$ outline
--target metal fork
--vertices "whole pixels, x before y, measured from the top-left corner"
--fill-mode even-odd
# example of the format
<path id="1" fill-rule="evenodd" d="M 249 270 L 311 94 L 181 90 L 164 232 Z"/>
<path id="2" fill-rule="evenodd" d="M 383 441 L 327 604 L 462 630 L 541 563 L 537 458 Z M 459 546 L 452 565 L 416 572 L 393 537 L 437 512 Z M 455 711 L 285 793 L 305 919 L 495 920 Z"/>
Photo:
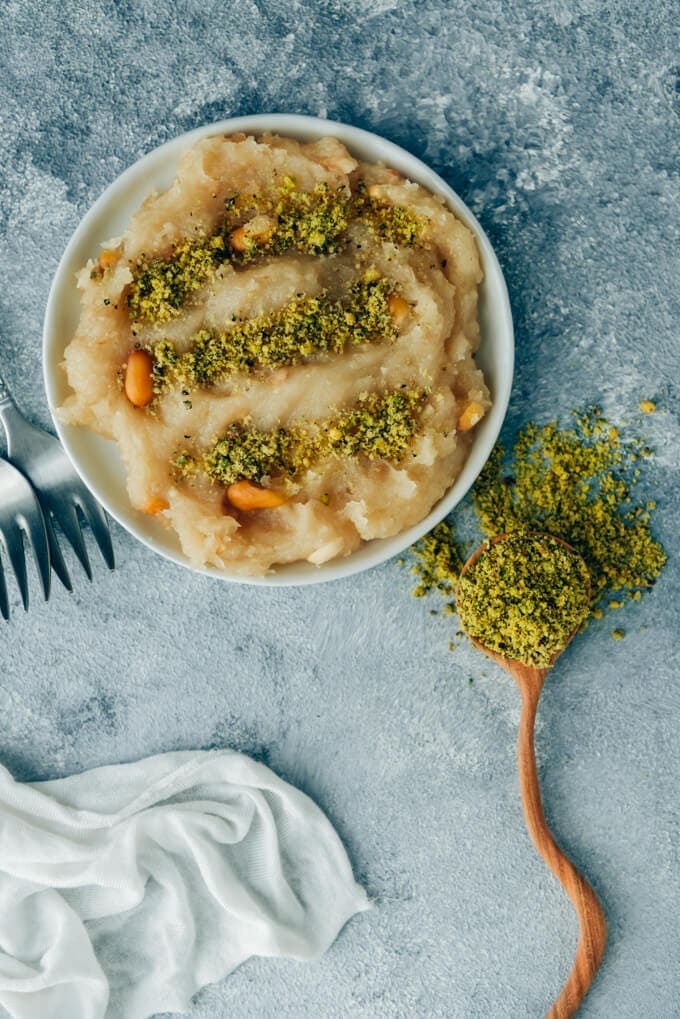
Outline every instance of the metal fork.
<path id="1" fill-rule="evenodd" d="M 4 459 L 0 459 L 0 542 L 10 561 L 16 577 L 24 608 L 28 609 L 29 597 L 24 544 L 24 535 L 31 546 L 44 598 L 48 601 L 50 590 L 50 559 L 47 533 L 44 516 L 37 498 L 30 484 L 20 472 Z M 0 557 L 0 613 L 7 621 L 11 615 L 7 587 L 2 562 Z"/>
<path id="2" fill-rule="evenodd" d="M 88 578 L 92 580 L 92 572 L 81 528 L 81 516 L 87 521 L 107 565 L 112 570 L 115 564 L 108 523 L 103 510 L 81 480 L 57 439 L 29 423 L 19 410 L 4 380 L 0 373 L 0 417 L 7 437 L 8 459 L 28 478 L 39 495 L 43 511 L 52 566 L 60 580 L 68 590 L 72 590 L 71 579 L 57 539 L 54 524 L 57 523 L 70 543 Z"/>

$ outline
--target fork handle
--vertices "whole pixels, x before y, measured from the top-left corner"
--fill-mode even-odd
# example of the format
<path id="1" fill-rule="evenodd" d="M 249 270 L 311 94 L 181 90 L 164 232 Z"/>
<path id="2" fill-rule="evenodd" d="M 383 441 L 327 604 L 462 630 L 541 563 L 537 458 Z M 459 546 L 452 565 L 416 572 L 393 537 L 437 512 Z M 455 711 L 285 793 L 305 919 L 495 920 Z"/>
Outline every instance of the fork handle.
<path id="1" fill-rule="evenodd" d="M 19 412 L 7 385 L 1 373 L 0 374 L 0 420 L 3 426 L 7 441 L 7 446 L 8 452 L 11 456 L 10 447 L 11 449 L 10 424 L 9 417 L 11 417 L 13 411 Z"/>
<path id="2" fill-rule="evenodd" d="M 17 405 L 1 373 L 0 374 L 0 421 L 4 429 L 7 441 L 7 450 L 11 460 L 17 451 L 14 447 L 18 445 L 22 427 L 26 427 L 27 422 Z M 21 464 L 17 463 L 20 469 L 23 469 Z"/>
<path id="3" fill-rule="evenodd" d="M 0 407 L 6 404 L 14 404 L 14 400 L 4 379 L 0 372 Z"/>

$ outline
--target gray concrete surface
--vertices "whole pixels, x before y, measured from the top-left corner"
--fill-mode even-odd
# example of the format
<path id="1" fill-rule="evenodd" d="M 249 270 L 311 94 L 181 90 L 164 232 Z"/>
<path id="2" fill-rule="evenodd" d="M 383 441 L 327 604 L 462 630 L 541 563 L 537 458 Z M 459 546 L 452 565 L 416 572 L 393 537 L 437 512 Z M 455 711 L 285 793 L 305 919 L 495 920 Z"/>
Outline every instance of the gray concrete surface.
<path id="1" fill-rule="evenodd" d="M 646 476 L 659 505 L 656 528 L 672 558 L 653 594 L 617 615 L 627 639 L 611 641 L 609 620 L 591 627 L 564 656 L 546 688 L 538 727 L 538 752 L 547 813 L 559 838 L 601 894 L 611 926 L 607 959 L 581 1014 L 589 1019 L 669 1019 L 680 1015 L 680 784 L 677 571 L 678 303 L 672 244 L 677 241 L 678 49 L 673 5 L 654 0 L 511 2 L 238 0 L 222 3 L 6 0 L 0 9 L 0 362 L 29 416 L 48 426 L 40 363 L 41 324 L 50 279 L 70 233 L 106 184 L 151 147 L 200 123 L 242 113 L 285 111 L 325 115 L 380 132 L 429 161 L 472 206 L 494 243 L 508 278 L 518 336 L 518 369 L 506 437 L 531 416 L 540 421 L 596 400 L 615 418 L 634 415 L 639 398 L 657 397 L 665 412 L 644 421 L 658 457 Z M 576 940 L 575 920 L 564 894 L 533 853 L 524 830 L 513 763 L 519 701 L 514 685 L 468 646 L 447 651 L 451 622 L 410 597 L 410 577 L 394 563 L 331 586 L 271 591 L 219 584 L 163 562 L 115 527 L 118 568 L 112 576 L 98 563 L 92 587 L 80 576 L 72 596 L 62 590 L 0 628 L 0 759 L 21 779 L 39 779 L 170 749 L 229 745 L 255 755 L 313 796 L 334 821 L 377 908 L 351 922 L 323 961 L 308 965 L 258 960 L 197 996 L 192 1017 L 533 1017 L 543 1015 L 570 967 Z"/>

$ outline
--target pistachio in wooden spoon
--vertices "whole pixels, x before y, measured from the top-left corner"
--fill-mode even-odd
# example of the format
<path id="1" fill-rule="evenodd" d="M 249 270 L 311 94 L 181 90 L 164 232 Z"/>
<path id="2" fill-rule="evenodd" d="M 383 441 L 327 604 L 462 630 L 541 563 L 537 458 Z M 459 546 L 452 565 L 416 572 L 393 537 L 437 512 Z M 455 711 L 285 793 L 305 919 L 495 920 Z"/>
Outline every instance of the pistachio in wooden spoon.
<path id="1" fill-rule="evenodd" d="M 504 657 L 540 668 L 549 667 L 587 617 L 590 605 L 590 579 L 586 563 L 576 551 L 552 535 L 521 530 L 484 544 L 466 565 L 457 587 L 457 607 L 463 628 L 478 645 Z"/>
<path id="2" fill-rule="evenodd" d="M 512 676 L 519 686 L 522 699 L 518 744 L 518 771 L 526 825 L 537 850 L 569 894 L 579 920 L 580 936 L 571 973 L 548 1013 L 548 1019 L 571 1019 L 576 1013 L 593 980 L 603 956 L 608 935 L 604 911 L 592 887 L 557 844 L 547 824 L 543 810 L 534 749 L 534 726 L 539 698 L 550 668 L 588 615 L 591 594 L 588 568 L 574 548 L 550 534 L 526 531 L 502 535 L 480 546 L 463 567 L 455 596 L 462 625 L 475 644 Z"/>

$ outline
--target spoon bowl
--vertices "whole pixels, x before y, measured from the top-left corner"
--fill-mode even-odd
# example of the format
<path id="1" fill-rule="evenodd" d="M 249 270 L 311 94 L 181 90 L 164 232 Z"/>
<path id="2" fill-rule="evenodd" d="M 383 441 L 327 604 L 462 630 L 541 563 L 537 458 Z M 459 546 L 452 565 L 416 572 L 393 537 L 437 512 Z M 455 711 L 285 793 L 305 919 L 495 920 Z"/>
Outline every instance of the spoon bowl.
<path id="1" fill-rule="evenodd" d="M 577 626 L 567 638 L 562 648 L 554 655 L 547 667 L 538 667 L 503 655 L 484 646 L 477 638 L 469 635 L 472 643 L 498 664 L 516 680 L 520 691 L 522 702 L 518 739 L 518 771 L 524 816 L 529 834 L 538 852 L 569 895 L 579 920 L 579 940 L 572 969 L 566 982 L 547 1015 L 549 1019 L 568 1019 L 575 1015 L 593 980 L 603 957 L 607 936 L 607 927 L 604 912 L 594 890 L 556 843 L 545 819 L 536 766 L 534 739 L 535 720 L 539 699 L 545 681 L 556 660 L 581 627 Z M 479 547 L 466 562 L 461 572 L 461 579 L 491 547 L 508 539 L 511 535 L 503 534 Z M 567 543 L 543 532 L 529 532 L 525 537 L 540 539 L 550 538 L 578 557 L 578 552 Z M 458 603 L 460 589 L 460 580 L 455 594 Z"/>

